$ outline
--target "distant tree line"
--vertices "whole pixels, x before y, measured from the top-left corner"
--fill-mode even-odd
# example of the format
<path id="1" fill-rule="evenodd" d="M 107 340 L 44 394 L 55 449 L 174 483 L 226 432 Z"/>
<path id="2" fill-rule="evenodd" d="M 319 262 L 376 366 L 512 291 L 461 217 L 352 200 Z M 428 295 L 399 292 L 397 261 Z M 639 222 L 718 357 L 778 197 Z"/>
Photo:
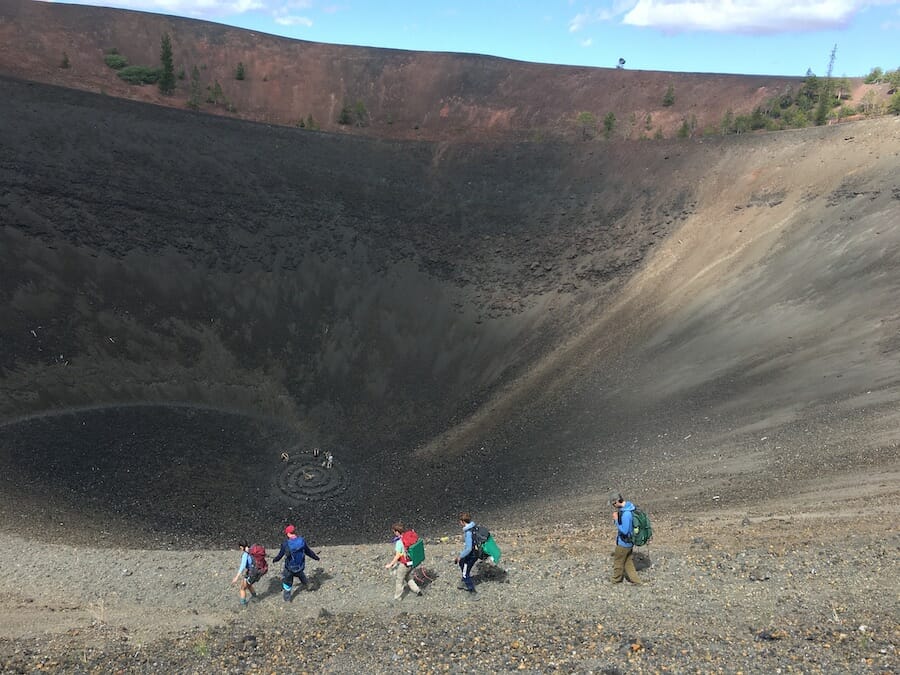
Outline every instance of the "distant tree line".
<path id="1" fill-rule="evenodd" d="M 732 110 L 727 111 L 716 127 L 703 129 L 704 134 L 737 134 L 760 130 L 779 130 L 824 124 L 856 115 L 900 114 L 900 68 L 886 71 L 879 67 L 873 68 L 863 81 L 867 84 L 888 84 L 890 100 L 885 104 L 875 91 L 869 91 L 857 105 L 851 104 L 851 85 L 846 77 L 836 79 L 831 77 L 837 46 L 831 52 L 827 76 L 819 79 L 810 69 L 799 86 L 788 85 L 779 93 L 770 97 L 748 114 L 735 114 Z M 133 85 L 156 84 L 163 95 L 170 96 L 176 92 L 177 81 L 186 79 L 184 67 L 176 74 L 171 40 L 169 34 L 162 34 L 160 42 L 160 65 L 156 67 L 129 64 L 128 59 L 114 47 L 103 54 L 106 65 L 117 72 L 119 78 Z M 198 111 L 204 103 L 224 107 L 231 112 L 236 112 L 234 105 L 228 101 L 218 79 L 207 85 L 204 100 L 200 69 L 194 65 L 190 77 L 187 106 Z M 354 104 L 346 103 L 341 108 L 336 121 L 339 125 L 362 127 L 369 125 L 370 115 L 363 101 L 357 100 Z M 630 138 L 637 125 L 635 112 L 621 125 L 613 112 L 608 112 L 603 119 L 603 137 L 609 140 L 615 131 L 624 138 Z M 597 132 L 597 118 L 589 110 L 577 114 L 576 122 L 584 139 L 593 139 Z M 691 138 L 697 131 L 697 118 L 693 115 L 684 120 L 675 135 L 679 138 Z M 676 101 L 674 86 L 669 83 L 660 101 L 663 107 L 675 106 Z M 310 116 L 301 118 L 296 126 L 306 129 L 320 129 L 319 124 Z M 234 72 L 235 79 L 241 81 L 247 77 L 244 62 L 238 62 Z M 653 129 L 651 114 L 646 113 L 641 138 Z M 69 55 L 64 52 L 59 67 L 65 69 L 70 67 Z M 653 137 L 662 138 L 662 130 L 657 128 Z M 388 125 L 394 122 L 388 115 Z"/>
<path id="2" fill-rule="evenodd" d="M 824 124 L 856 115 L 874 115 L 886 112 L 900 114 L 900 95 L 895 91 L 887 106 L 879 106 L 876 92 L 868 92 L 857 105 L 851 104 L 851 86 L 848 78 L 818 78 L 810 72 L 796 90 L 790 86 L 768 99 L 747 115 L 736 115 L 729 110 L 719 125 L 721 133 L 740 133 L 757 130 L 778 130 Z M 865 81 L 871 84 L 880 81 L 890 82 L 888 76 L 897 78 L 897 71 L 886 74 L 877 69 Z"/>

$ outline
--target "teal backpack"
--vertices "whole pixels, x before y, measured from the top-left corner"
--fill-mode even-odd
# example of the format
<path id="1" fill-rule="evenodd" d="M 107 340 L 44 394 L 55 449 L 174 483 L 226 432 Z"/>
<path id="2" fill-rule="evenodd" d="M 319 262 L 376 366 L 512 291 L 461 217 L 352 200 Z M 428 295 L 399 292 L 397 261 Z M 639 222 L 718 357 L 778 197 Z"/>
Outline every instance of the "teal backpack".
<path id="1" fill-rule="evenodd" d="M 403 532 L 400 536 L 401 542 L 404 548 L 406 555 L 409 560 L 407 566 L 413 568 L 417 567 L 425 560 L 425 554 L 424 541 L 419 537 L 415 531 L 410 529 Z"/>
<path id="2" fill-rule="evenodd" d="M 425 560 L 425 554 L 424 543 L 421 538 L 406 549 L 407 555 L 410 558 L 409 567 L 416 568 Z"/>
<path id="3" fill-rule="evenodd" d="M 653 532 L 651 523 L 649 517 L 642 509 L 636 507 L 632 513 L 633 527 L 633 533 L 631 539 L 631 543 L 636 546 L 642 546 L 648 543 L 652 537 Z"/>

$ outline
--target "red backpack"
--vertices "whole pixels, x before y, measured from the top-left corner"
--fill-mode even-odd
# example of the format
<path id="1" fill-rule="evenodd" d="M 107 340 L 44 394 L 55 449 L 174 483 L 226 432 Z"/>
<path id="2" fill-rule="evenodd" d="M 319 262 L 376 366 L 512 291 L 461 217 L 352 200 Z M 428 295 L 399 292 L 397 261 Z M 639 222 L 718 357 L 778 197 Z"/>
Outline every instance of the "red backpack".
<path id="1" fill-rule="evenodd" d="M 407 549 L 418 541 L 419 538 L 417 534 L 414 530 L 411 529 L 406 531 L 401 534 L 401 541 L 405 549 Z"/>
<path id="2" fill-rule="evenodd" d="M 261 544 L 254 544 L 247 550 L 250 557 L 250 565 L 247 571 L 247 575 L 249 583 L 255 583 L 259 578 L 267 573 L 268 567 L 266 556 L 266 550 Z"/>
<path id="3" fill-rule="evenodd" d="M 404 553 L 401 559 L 401 563 L 408 565 L 410 561 L 408 551 L 409 547 L 416 543 L 420 539 L 414 530 L 411 529 L 404 532 L 399 536 L 404 549 Z"/>

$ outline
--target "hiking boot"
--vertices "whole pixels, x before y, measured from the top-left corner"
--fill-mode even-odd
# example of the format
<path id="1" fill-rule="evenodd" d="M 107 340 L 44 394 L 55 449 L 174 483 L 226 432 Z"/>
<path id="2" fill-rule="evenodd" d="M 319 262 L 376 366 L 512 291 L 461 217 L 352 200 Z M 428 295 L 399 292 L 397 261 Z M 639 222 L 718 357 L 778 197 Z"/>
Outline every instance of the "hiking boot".
<path id="1" fill-rule="evenodd" d="M 284 590 L 283 593 L 283 600 L 286 602 L 291 602 L 292 598 L 292 594 L 290 590 Z"/>

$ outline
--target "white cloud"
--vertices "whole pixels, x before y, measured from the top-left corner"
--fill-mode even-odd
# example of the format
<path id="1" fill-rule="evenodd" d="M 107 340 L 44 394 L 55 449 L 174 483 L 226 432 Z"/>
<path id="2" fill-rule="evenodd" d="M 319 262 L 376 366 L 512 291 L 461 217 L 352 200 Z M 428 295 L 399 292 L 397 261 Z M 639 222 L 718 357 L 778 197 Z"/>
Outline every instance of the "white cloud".
<path id="1" fill-rule="evenodd" d="M 627 12 L 637 4 L 636 0 L 613 0 L 608 6 L 600 9 L 591 10 L 577 14 L 569 23 L 569 31 L 573 33 L 582 30 L 591 24 L 609 21 L 622 14 Z"/>
<path id="2" fill-rule="evenodd" d="M 313 27 L 313 21 L 307 17 L 288 15 L 286 16 L 276 16 L 275 19 L 276 23 L 285 26 L 296 26 L 298 25 L 308 27 Z"/>
<path id="3" fill-rule="evenodd" d="M 311 0 L 289 0 L 269 9 L 275 22 L 283 26 L 303 26 L 308 28 L 313 26 L 313 21 L 308 17 L 295 12 L 306 10 L 311 8 L 312 4 Z"/>
<path id="4" fill-rule="evenodd" d="M 586 39 L 581 41 L 580 44 L 581 46 L 586 48 L 592 46 L 593 42 L 592 38 L 588 38 Z"/>
<path id="5" fill-rule="evenodd" d="M 896 0 L 694 0 L 638 0 L 637 4 L 623 17 L 622 23 L 635 26 L 656 28 L 669 32 L 696 31 L 763 34 L 818 30 L 839 28 L 848 24 L 858 12 L 871 5 L 898 4 Z"/>
<path id="6" fill-rule="evenodd" d="M 569 31 L 573 33 L 580 31 L 592 24 L 620 20 L 622 24 L 640 27 L 656 28 L 668 32 L 706 31 L 728 33 L 776 33 L 832 29 L 847 26 L 859 12 L 869 7 L 900 4 L 900 0 L 612 0 L 599 9 L 589 9 L 579 13 L 569 21 Z"/>

